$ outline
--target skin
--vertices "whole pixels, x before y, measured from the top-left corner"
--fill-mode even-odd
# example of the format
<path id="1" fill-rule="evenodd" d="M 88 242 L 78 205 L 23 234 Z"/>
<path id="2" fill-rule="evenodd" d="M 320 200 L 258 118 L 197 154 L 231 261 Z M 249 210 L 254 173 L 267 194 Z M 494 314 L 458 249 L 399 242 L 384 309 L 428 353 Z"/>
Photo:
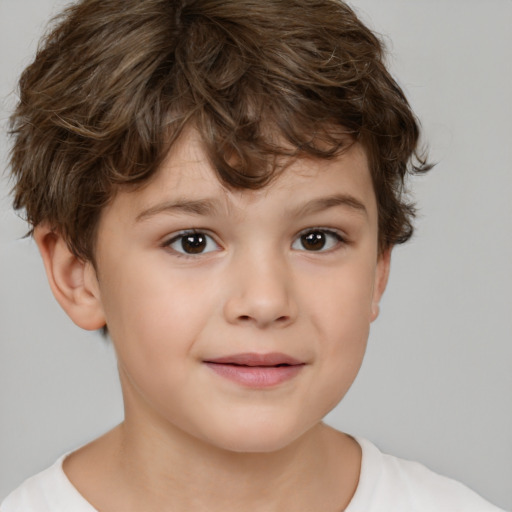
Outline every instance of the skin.
<path id="1" fill-rule="evenodd" d="M 84 329 L 97 329 L 107 324 L 117 354 L 125 407 L 125 422 L 106 435 L 67 457 L 63 470 L 82 495 L 101 512 L 141 510 L 208 511 L 340 510 L 347 505 L 356 490 L 362 453 L 355 440 L 324 425 L 321 419 L 342 399 L 357 375 L 365 350 L 371 322 L 378 316 L 378 304 L 387 282 L 390 251 L 378 253 L 376 201 L 365 152 L 357 143 L 334 160 L 298 159 L 269 187 L 256 191 L 231 191 L 221 186 L 205 157 L 198 136 L 189 130 L 172 149 L 158 173 L 142 190 L 120 191 L 102 213 L 97 233 L 96 268 L 73 257 L 62 238 L 43 224 L 34 230 L 54 295 L 73 321 Z M 204 361 L 240 353 L 263 354 L 281 352 L 302 363 L 296 376 L 270 387 L 251 387 L 229 380 L 213 371 Z M 182 231 L 194 229 L 193 241 L 207 240 L 196 254 L 187 254 L 191 247 L 182 245 Z M 307 235 L 319 238 L 317 245 L 308 245 Z"/>

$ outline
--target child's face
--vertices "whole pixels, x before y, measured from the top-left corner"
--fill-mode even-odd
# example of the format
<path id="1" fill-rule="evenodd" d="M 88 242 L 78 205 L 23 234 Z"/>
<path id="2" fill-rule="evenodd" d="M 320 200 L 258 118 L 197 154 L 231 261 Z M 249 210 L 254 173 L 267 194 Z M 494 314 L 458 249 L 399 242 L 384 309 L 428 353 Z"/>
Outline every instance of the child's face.
<path id="1" fill-rule="evenodd" d="M 300 160 L 292 164 L 276 182 L 261 191 L 226 191 L 207 163 L 195 133 L 189 133 L 175 146 L 153 181 L 140 191 L 119 193 L 102 214 L 97 241 L 98 298 L 117 352 L 128 422 L 137 416 L 137 424 L 149 429 L 157 425 L 172 432 L 175 428 L 218 447 L 238 451 L 268 451 L 284 447 L 320 421 L 344 396 L 360 368 L 372 319 L 376 318 L 378 301 L 385 286 L 390 255 L 378 257 L 376 201 L 364 151 L 356 144 L 344 155 L 331 161 Z"/>

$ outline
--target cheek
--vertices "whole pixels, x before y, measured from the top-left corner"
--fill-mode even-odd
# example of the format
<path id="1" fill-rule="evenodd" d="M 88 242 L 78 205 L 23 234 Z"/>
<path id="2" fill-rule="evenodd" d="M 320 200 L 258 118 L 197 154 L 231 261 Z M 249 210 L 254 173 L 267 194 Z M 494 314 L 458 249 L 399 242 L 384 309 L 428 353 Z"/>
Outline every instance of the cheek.
<path id="1" fill-rule="evenodd" d="M 317 290 L 312 293 L 308 293 L 305 297 L 309 304 L 308 308 L 312 311 L 313 319 L 319 332 L 323 333 L 323 338 L 338 348 L 342 345 L 359 342 L 360 337 L 368 334 L 371 317 L 374 282 L 374 269 L 363 261 L 353 265 L 349 265 L 321 276 L 315 276 L 315 287 L 310 289 Z"/>
<path id="2" fill-rule="evenodd" d="M 343 397 L 355 378 L 361 366 L 366 348 L 370 328 L 370 324 L 373 284 L 373 272 L 368 272 L 364 265 L 355 265 L 331 275 L 331 279 L 324 282 L 324 293 L 315 295 L 310 302 L 313 313 L 312 320 L 316 331 L 320 333 L 317 352 L 321 358 L 321 372 L 325 379 L 320 393 L 329 398 L 329 405 L 334 406 Z"/>
<path id="3" fill-rule="evenodd" d="M 206 315 L 210 302 L 208 294 L 194 293 L 195 287 L 200 283 L 191 283 L 168 274 L 164 268 L 149 264 L 135 270 L 129 264 L 123 268 L 117 267 L 110 272 L 108 281 L 103 282 L 102 296 L 109 330 L 116 352 L 121 372 L 127 379 L 123 387 L 127 401 L 131 395 L 127 388 L 127 382 L 131 383 L 146 400 L 152 403 L 161 405 L 174 400 L 172 391 L 189 385 L 194 349 L 203 329 Z"/>
<path id="4" fill-rule="evenodd" d="M 136 257 L 111 267 L 108 273 L 108 279 L 102 283 L 102 297 L 109 330 L 120 359 L 137 359 L 146 361 L 149 368 L 150 361 L 158 367 L 164 359 L 171 361 L 176 360 L 176 356 L 193 350 L 206 325 L 215 315 L 215 310 L 218 306 L 218 296 L 212 284 L 212 279 L 208 279 L 199 272 L 182 272 L 174 270 L 167 264 L 165 256 L 158 255 L 151 259 L 145 258 L 143 266 Z"/>

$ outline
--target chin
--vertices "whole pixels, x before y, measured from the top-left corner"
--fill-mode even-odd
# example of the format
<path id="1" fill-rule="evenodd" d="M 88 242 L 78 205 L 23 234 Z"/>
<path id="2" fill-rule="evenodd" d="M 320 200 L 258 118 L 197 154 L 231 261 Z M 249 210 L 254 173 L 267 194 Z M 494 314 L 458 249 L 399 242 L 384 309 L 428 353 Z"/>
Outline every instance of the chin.
<path id="1" fill-rule="evenodd" d="M 259 423 L 250 425 L 244 424 L 237 429 L 231 428 L 223 432 L 218 432 L 218 436 L 209 436 L 208 441 L 221 449 L 237 453 L 268 453 L 277 452 L 285 448 L 293 443 L 303 435 L 307 429 L 300 429 L 296 426 L 287 429 L 281 422 L 275 421 L 271 423 Z"/>
<path id="2" fill-rule="evenodd" d="M 248 453 L 261 454 L 278 452 L 284 449 L 296 440 L 295 439 L 283 438 L 277 439 L 259 438 L 255 438 L 249 439 L 241 439 L 239 440 L 233 439 L 226 443 L 222 443 L 219 447 L 224 450 L 236 453 Z"/>

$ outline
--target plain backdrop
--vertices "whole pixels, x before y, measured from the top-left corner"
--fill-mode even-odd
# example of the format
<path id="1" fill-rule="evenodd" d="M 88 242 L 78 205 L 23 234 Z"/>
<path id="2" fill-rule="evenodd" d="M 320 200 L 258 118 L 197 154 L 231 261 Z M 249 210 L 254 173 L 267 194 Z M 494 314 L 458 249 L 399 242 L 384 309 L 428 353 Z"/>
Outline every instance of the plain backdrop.
<path id="1" fill-rule="evenodd" d="M 512 0 L 355 0 L 351 2 L 365 21 L 383 36 L 390 51 L 389 63 L 422 122 L 436 168 L 428 176 L 415 180 L 414 193 L 421 209 L 414 240 L 394 251 L 391 278 L 378 321 L 373 325 L 366 361 L 351 391 L 326 420 L 340 429 L 371 439 L 384 451 L 420 461 L 436 471 L 458 479 L 501 507 L 512 510 L 512 100 Z M 96 333 L 82 332 L 69 321 L 51 296 L 36 247 L 30 239 L 21 239 L 27 227 L 11 210 L 8 184 L 4 176 L 0 190 L 0 499 L 23 479 L 51 464 L 57 456 L 99 435 L 122 419 L 122 405 L 113 351 Z M 6 119 L 15 101 L 15 78 L 30 61 L 47 19 L 66 3 L 61 0 L 0 0 L 0 83 L 1 111 L 0 160 L 3 171 L 7 157 Z"/>

